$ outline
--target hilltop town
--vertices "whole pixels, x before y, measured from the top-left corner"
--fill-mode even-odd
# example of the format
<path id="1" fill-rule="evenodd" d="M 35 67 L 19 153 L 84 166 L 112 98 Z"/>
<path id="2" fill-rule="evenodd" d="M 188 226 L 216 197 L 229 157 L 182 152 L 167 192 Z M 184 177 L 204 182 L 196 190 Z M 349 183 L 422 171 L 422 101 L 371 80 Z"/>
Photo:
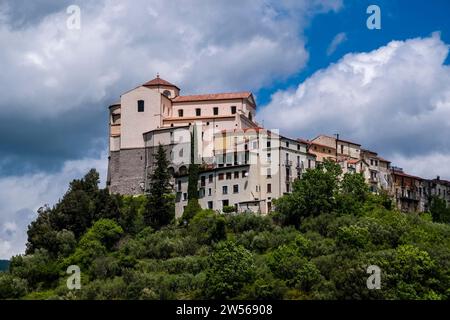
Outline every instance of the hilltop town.
<path id="1" fill-rule="evenodd" d="M 374 151 L 364 149 L 360 143 L 345 140 L 337 136 L 320 135 L 312 139 L 282 136 L 277 130 L 264 128 L 255 121 L 257 106 L 252 92 L 217 93 L 180 96 L 180 88 L 156 75 L 157 77 L 121 95 L 120 100 L 109 107 L 109 158 L 107 186 L 111 193 L 130 195 L 144 194 L 148 191 L 149 179 L 154 166 L 154 155 L 159 144 L 163 145 L 169 158 L 173 190 L 176 196 L 176 217 L 181 216 L 188 202 L 188 167 L 191 162 L 191 147 L 194 143 L 195 159 L 201 166 L 199 178 L 199 202 L 201 207 L 220 211 L 232 205 L 237 212 L 258 212 L 264 214 L 273 211 L 272 200 L 291 192 L 294 179 L 300 179 L 305 171 L 328 159 L 336 162 L 341 166 L 343 173 L 352 172 L 362 174 L 373 193 L 385 192 L 391 196 L 397 208 L 404 212 L 423 212 L 429 209 L 432 197 L 436 196 L 450 203 L 450 182 L 439 178 L 427 179 L 408 174 Z"/>

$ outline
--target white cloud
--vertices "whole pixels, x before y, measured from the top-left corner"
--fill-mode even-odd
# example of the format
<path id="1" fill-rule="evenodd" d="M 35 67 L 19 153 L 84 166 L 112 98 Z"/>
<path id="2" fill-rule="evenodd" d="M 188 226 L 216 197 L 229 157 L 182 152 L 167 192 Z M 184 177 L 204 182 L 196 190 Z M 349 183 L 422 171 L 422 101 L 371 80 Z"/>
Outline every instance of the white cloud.
<path id="1" fill-rule="evenodd" d="M 438 176 L 444 179 L 450 180 L 450 166 L 448 165 L 450 162 L 450 153 L 445 153 L 433 152 L 433 153 L 421 155 L 413 156 L 407 156 L 395 154 L 391 157 L 391 161 L 407 168 L 409 173 L 420 177 L 429 178 L 427 179 L 435 178 Z"/>
<path id="2" fill-rule="evenodd" d="M 7 23 L 12 19 L 0 18 L 0 43 L 6 44 L 0 52 L 2 71 L 0 75 L 0 114 L 20 113 L 26 116 L 43 117 L 53 116 L 107 99 L 117 99 L 119 94 L 133 86 L 149 80 L 158 72 L 166 79 L 176 83 L 185 91 L 250 89 L 256 90 L 278 78 L 284 78 L 295 73 L 304 66 L 308 56 L 302 36 L 302 29 L 313 14 L 340 9 L 341 0 L 287 1 L 270 3 L 255 1 L 243 1 L 231 7 L 227 1 L 206 1 L 180 2 L 159 0 L 155 1 L 132 1 L 105 0 L 96 2 L 78 1 L 81 11 L 81 30 L 70 30 L 66 28 L 67 14 L 64 9 L 48 15 L 34 24 L 14 29 Z M 1 11 L 4 16 L 9 9 L 6 5 Z"/>
<path id="3" fill-rule="evenodd" d="M 333 54 L 336 50 L 338 46 L 347 40 L 347 36 L 346 33 L 343 32 L 336 34 L 336 36 L 335 36 L 327 49 L 327 55 L 329 56 Z"/>
<path id="4" fill-rule="evenodd" d="M 107 154 L 105 151 L 99 159 L 92 159 L 88 158 L 74 161 L 67 161 L 59 172 L 50 174 L 46 173 L 40 173 L 29 175 L 13 176 L 0 178 L 0 215 L 0 259 L 8 259 L 13 255 L 24 252 L 26 240 L 27 225 L 38 216 L 35 211 L 46 204 L 52 206 L 63 196 L 67 189 L 70 181 L 76 178 L 80 178 L 86 174 L 90 168 L 96 168 L 100 174 L 101 185 L 103 188 L 106 180 Z"/>
<path id="5" fill-rule="evenodd" d="M 397 155 L 398 164 L 407 170 L 413 167 L 412 163 L 405 159 L 414 158 L 419 159 L 433 153 L 441 154 L 442 165 L 450 163 L 450 144 L 448 138 L 450 134 L 450 67 L 444 64 L 450 47 L 440 39 L 439 34 L 435 33 L 431 37 L 411 39 L 406 41 L 392 41 L 385 46 L 371 52 L 347 54 L 341 60 L 325 69 L 317 71 L 296 88 L 275 93 L 267 106 L 261 110 L 259 117 L 269 128 L 282 128 L 285 133 L 295 136 L 312 137 L 321 133 L 340 133 L 342 137 L 358 141 L 368 148 L 378 151 L 388 158 Z M 424 161 L 424 168 L 420 171 L 425 175 L 434 175 L 435 168 L 427 168 Z"/>

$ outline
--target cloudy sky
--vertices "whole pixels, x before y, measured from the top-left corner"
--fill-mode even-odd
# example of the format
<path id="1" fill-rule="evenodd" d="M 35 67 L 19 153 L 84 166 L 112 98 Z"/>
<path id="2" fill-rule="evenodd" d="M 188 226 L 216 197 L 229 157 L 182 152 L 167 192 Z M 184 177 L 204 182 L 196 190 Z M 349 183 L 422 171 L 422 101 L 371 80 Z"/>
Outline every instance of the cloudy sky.
<path id="1" fill-rule="evenodd" d="M 450 21 L 447 16 L 450 6 L 447 0 L 434 0 L 432 6 L 421 1 L 286 0 L 278 1 L 132 1 L 0 0 L 0 259 L 23 252 L 27 224 L 36 217 L 36 210 L 45 204 L 52 205 L 62 196 L 70 180 L 81 176 L 92 166 L 101 171 L 102 183 L 106 174 L 107 134 L 107 106 L 118 99 L 121 93 L 154 77 L 156 73 L 181 87 L 183 94 L 207 92 L 252 90 L 257 98 L 259 111 L 258 120 L 269 128 L 276 128 L 293 137 L 311 138 L 320 133 L 338 133 L 376 151 L 411 173 L 426 177 L 441 176 L 450 180 L 450 69 L 449 65 Z M 369 30 L 366 26 L 368 4 L 378 4 L 381 10 L 381 30 Z M 79 6 L 81 15 L 80 29 L 69 29 L 67 8 L 74 4 Z"/>

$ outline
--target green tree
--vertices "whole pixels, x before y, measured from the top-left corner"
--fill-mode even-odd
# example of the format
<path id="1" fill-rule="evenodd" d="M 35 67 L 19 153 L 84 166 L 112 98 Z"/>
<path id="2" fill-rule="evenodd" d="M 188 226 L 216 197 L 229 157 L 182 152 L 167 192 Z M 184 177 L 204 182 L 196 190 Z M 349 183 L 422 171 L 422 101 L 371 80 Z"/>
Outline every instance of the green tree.
<path id="1" fill-rule="evenodd" d="M 432 218 L 434 222 L 445 223 L 450 223 L 450 207 L 447 206 L 447 202 L 443 199 L 440 198 L 436 196 L 433 196 L 431 201 L 430 212 L 432 216 Z"/>
<path id="2" fill-rule="evenodd" d="M 77 241 L 93 223 L 102 218 L 112 218 L 117 219 L 119 215 L 118 196 L 110 195 L 107 189 L 98 189 L 99 175 L 95 169 L 91 169 L 82 179 L 76 179 L 71 182 L 68 190 L 60 201 L 52 208 L 44 207 L 38 211 L 38 218 L 29 225 L 28 230 L 28 240 L 26 253 L 32 253 L 37 249 L 45 249 L 50 255 L 58 255 L 61 245 L 58 241 L 58 232 L 65 230 L 73 233 Z"/>
<path id="3" fill-rule="evenodd" d="M 192 220 L 189 226 L 189 230 L 195 235 L 200 243 L 209 244 L 220 241 L 226 238 L 226 223 L 225 218 L 212 210 L 208 209 L 205 209 L 196 214 Z"/>
<path id="4" fill-rule="evenodd" d="M 206 272 L 206 277 L 208 280 L 205 284 L 204 293 L 207 298 L 218 299 L 229 299 L 237 296 L 245 285 L 253 282 L 254 274 L 254 264 L 253 255 L 243 247 L 227 240 L 218 244 L 209 260 L 209 267 Z"/>
<path id="5" fill-rule="evenodd" d="M 316 168 L 308 170 L 303 174 L 302 179 L 295 180 L 292 193 L 284 196 L 274 201 L 276 209 L 279 213 L 278 219 L 284 224 L 289 225 L 299 226 L 303 217 L 311 216 L 315 216 L 332 211 L 336 207 L 335 196 L 338 190 L 338 178 L 342 171 L 339 165 L 331 161 L 326 160 L 321 164 L 319 163 Z"/>
<path id="6" fill-rule="evenodd" d="M 170 180 L 170 175 L 168 171 L 168 167 L 169 163 L 167 159 L 165 150 L 161 144 L 159 144 L 157 154 L 155 155 L 156 159 L 156 166 L 152 175 L 151 175 L 149 192 L 147 200 L 146 211 L 144 216 L 144 220 L 147 225 L 157 229 L 168 224 L 173 220 L 175 215 L 174 198 L 171 193 Z"/>
<path id="7" fill-rule="evenodd" d="M 355 213 L 361 212 L 362 208 L 368 197 L 369 191 L 368 185 L 366 183 L 363 175 L 359 173 L 345 173 L 340 185 L 340 189 L 338 195 L 336 196 L 337 200 L 337 209 L 342 213 L 350 214 Z"/>
<path id="8" fill-rule="evenodd" d="M 198 185 L 200 168 L 198 162 L 195 152 L 196 136 L 196 128 L 197 127 L 193 126 L 193 131 L 191 134 L 191 140 L 190 163 L 189 167 L 188 188 L 188 203 L 182 217 L 184 221 L 190 221 L 201 209 L 198 199 L 199 195 Z"/>
<path id="9" fill-rule="evenodd" d="M 23 296 L 27 293 L 28 288 L 27 287 L 27 280 L 16 277 L 9 273 L 4 272 L 0 272 L 0 299 L 15 299 L 19 298 Z"/>
<path id="10" fill-rule="evenodd" d="M 76 264 L 88 269 L 94 259 L 107 254 L 107 253 L 120 238 L 123 233 L 123 229 L 118 224 L 112 220 L 106 219 L 101 219 L 92 226 L 81 239 L 77 248 L 74 253 L 65 260 L 64 265 Z"/>
<path id="11" fill-rule="evenodd" d="M 11 258 L 10 272 L 13 276 L 27 280 L 28 286 L 32 289 L 50 288 L 58 278 L 60 273 L 60 269 L 56 260 L 44 249 L 38 249 L 31 255 L 24 255 L 26 256 L 19 255 Z"/>

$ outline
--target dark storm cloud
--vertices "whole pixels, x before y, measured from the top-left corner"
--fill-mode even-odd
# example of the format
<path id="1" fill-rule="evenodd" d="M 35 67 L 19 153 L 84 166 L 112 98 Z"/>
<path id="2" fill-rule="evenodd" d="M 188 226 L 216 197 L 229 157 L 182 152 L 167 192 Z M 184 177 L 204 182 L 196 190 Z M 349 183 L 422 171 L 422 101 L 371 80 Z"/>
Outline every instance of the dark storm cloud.
<path id="1" fill-rule="evenodd" d="M 0 8 L 5 12 L 7 23 L 14 29 L 28 27 L 39 23 L 48 15 L 57 12 L 65 10 L 70 4 L 78 2 L 71 0 L 15 0 L 13 1 L 5 1 L 0 4 Z"/>
<path id="2" fill-rule="evenodd" d="M 6 116 L 2 118 L 2 126 L 0 126 L 0 143 L 2 156 L 0 160 L 0 176 L 24 174 L 24 172 L 51 171 L 59 170 L 61 166 L 66 160 L 79 159 L 89 156 L 96 157 L 107 148 L 107 133 L 108 111 L 106 103 L 97 108 L 91 107 L 81 108 L 76 111 L 70 111 L 55 118 L 45 119 L 35 119 L 25 118 L 19 115 Z"/>

